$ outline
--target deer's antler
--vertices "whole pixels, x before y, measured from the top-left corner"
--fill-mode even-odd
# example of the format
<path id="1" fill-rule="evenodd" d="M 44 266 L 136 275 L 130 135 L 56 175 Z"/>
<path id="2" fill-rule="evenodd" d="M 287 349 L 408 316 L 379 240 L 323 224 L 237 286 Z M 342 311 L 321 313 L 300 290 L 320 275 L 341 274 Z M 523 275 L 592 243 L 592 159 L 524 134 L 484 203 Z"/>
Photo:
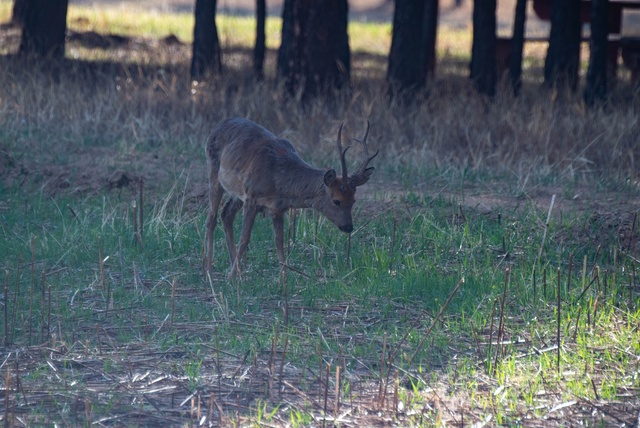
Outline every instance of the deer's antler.
<path id="1" fill-rule="evenodd" d="M 369 178 L 374 167 L 368 168 L 368 163 L 378 155 L 379 151 L 378 149 L 373 155 L 369 156 L 369 153 L 367 144 L 367 140 L 371 122 L 367 121 L 367 126 L 363 140 L 353 139 L 363 145 L 363 149 L 364 155 L 364 160 L 361 164 L 358 170 L 351 178 L 351 180 L 354 184 L 354 186 L 358 186 L 365 183 Z"/>
<path id="2" fill-rule="evenodd" d="M 347 146 L 344 150 L 341 141 L 341 135 L 344 123 L 343 121 L 340 126 L 336 142 L 337 142 L 337 146 L 339 151 L 342 171 L 342 177 L 344 181 L 348 180 L 348 174 L 345 156 L 346 151 L 351 147 Z"/>

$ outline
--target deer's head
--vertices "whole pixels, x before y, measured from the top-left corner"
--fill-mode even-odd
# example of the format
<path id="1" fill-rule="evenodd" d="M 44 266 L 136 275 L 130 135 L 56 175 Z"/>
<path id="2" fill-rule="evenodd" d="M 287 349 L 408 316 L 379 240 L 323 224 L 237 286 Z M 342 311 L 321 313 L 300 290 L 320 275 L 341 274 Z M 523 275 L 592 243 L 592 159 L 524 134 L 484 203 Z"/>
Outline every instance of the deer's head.
<path id="1" fill-rule="evenodd" d="M 363 145 L 364 153 L 364 159 L 356 173 L 350 176 L 348 174 L 345 155 L 350 146 L 343 149 L 341 141 L 341 135 L 343 124 L 341 124 L 338 134 L 337 141 L 337 146 L 340 156 L 342 171 L 342 176 L 338 177 L 336 171 L 332 169 L 328 170 L 324 176 L 324 180 L 326 196 L 318 208 L 324 215 L 342 231 L 349 234 L 353 230 L 352 211 L 355 200 L 355 196 L 356 188 L 366 183 L 370 178 L 374 170 L 374 167 L 368 167 L 368 163 L 377 156 L 378 150 L 370 157 L 366 141 L 368 136 L 370 124 L 367 121 L 367 128 L 363 139 L 357 141 Z"/>

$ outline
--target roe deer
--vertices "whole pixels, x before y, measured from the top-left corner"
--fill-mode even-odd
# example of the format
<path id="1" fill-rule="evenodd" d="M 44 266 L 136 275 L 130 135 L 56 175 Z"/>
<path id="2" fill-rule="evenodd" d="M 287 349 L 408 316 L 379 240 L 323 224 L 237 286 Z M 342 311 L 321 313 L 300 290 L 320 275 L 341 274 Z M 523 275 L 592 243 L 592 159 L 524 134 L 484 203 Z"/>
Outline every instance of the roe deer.
<path id="1" fill-rule="evenodd" d="M 284 214 L 289 208 L 312 208 L 323 214 L 343 232 L 349 233 L 353 230 L 352 213 L 356 188 L 369 181 L 374 169 L 367 165 L 378 153 L 369 156 L 366 140 L 369 132 L 369 121 L 363 140 L 359 142 L 363 145 L 365 158 L 355 174 L 348 176 L 345 154 L 349 146 L 343 150 L 341 142 L 342 123 L 338 132 L 337 142 L 343 175 L 338 177 L 334 169 L 324 170 L 315 168 L 302 160 L 291 143 L 285 139 L 278 138 L 265 128 L 249 120 L 241 118 L 232 118 L 221 121 L 207 140 L 206 149 L 209 177 L 209 189 L 210 207 L 206 224 L 205 273 L 211 272 L 214 230 L 216 226 L 218 209 L 224 193 L 230 196 L 222 208 L 221 217 L 231 264 L 230 279 L 240 272 L 240 262 L 247 248 L 256 214 L 260 212 L 272 218 L 278 259 L 281 264 L 285 263 L 283 244 Z M 242 207 L 243 218 L 239 248 L 234 244 L 233 219 Z"/>

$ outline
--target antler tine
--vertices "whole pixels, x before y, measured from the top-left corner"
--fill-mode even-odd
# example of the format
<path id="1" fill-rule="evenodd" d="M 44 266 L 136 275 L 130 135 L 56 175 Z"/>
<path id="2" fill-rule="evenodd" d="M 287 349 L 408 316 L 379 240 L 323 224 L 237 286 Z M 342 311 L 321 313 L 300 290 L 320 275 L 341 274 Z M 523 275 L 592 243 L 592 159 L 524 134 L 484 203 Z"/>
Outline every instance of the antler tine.
<path id="1" fill-rule="evenodd" d="M 337 146 L 339 151 L 342 171 L 342 176 L 344 180 L 348 179 L 347 165 L 346 164 L 345 155 L 346 151 L 351 147 L 347 146 L 344 150 L 341 141 L 341 135 L 344 123 L 343 121 L 340 126 L 337 138 Z"/>
<path id="2" fill-rule="evenodd" d="M 369 162 L 377 156 L 379 152 L 379 149 L 370 157 L 367 144 L 367 140 L 369 132 L 370 126 L 370 122 L 371 121 L 367 120 L 367 126 L 363 140 L 353 139 L 363 145 L 363 150 L 366 160 L 363 162 L 358 171 L 357 174 L 361 174 L 365 171 L 367 167 Z"/>

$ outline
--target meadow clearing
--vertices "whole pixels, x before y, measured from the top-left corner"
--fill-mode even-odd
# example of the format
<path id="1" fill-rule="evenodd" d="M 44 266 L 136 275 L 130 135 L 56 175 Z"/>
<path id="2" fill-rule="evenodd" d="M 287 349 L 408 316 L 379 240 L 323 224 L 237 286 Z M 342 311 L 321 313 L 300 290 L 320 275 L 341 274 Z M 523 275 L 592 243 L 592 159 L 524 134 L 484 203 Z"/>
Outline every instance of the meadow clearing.
<path id="1" fill-rule="evenodd" d="M 391 28 L 388 23 L 353 22 L 350 27 L 353 69 L 351 94 L 334 102 L 318 102 L 305 108 L 281 96 L 274 78 L 280 19 L 268 18 L 266 79 L 258 83 L 251 74 L 252 18 L 219 16 L 225 74 L 211 81 L 194 83 L 188 80 L 192 15 L 72 5 L 69 11 L 69 37 L 65 64 L 35 64 L 13 57 L 20 33 L 4 25 L 0 34 L 0 265 L 3 273 L 0 312 L 1 419 L 6 425 L 129 426 L 637 426 L 640 415 L 640 237 L 638 232 L 640 136 L 640 97 L 622 69 L 605 109 L 587 110 L 578 94 L 556 99 L 540 86 L 544 50 L 538 43 L 527 47 L 523 95 L 514 99 L 504 89 L 493 102 L 475 96 L 467 80 L 470 31 L 444 28 L 439 36 L 438 76 L 414 106 L 398 105 L 387 98 L 384 83 Z M 369 146 L 380 150 L 372 180 L 358 190 L 351 238 L 311 211 L 292 212 L 285 226 L 288 270 L 280 274 L 270 220 L 256 220 L 242 281 L 227 282 L 228 259 L 221 229 L 216 229 L 213 276 L 204 279 L 202 269 L 207 187 L 204 142 L 217 121 L 230 116 L 246 116 L 292 141 L 303 158 L 317 166 L 340 167 L 334 140 L 343 119 L 347 138 L 359 137 L 370 119 Z M 10 2 L 1 1 L 0 23 L 9 20 Z M 360 153 L 355 145 L 346 160 L 356 162 Z"/>

